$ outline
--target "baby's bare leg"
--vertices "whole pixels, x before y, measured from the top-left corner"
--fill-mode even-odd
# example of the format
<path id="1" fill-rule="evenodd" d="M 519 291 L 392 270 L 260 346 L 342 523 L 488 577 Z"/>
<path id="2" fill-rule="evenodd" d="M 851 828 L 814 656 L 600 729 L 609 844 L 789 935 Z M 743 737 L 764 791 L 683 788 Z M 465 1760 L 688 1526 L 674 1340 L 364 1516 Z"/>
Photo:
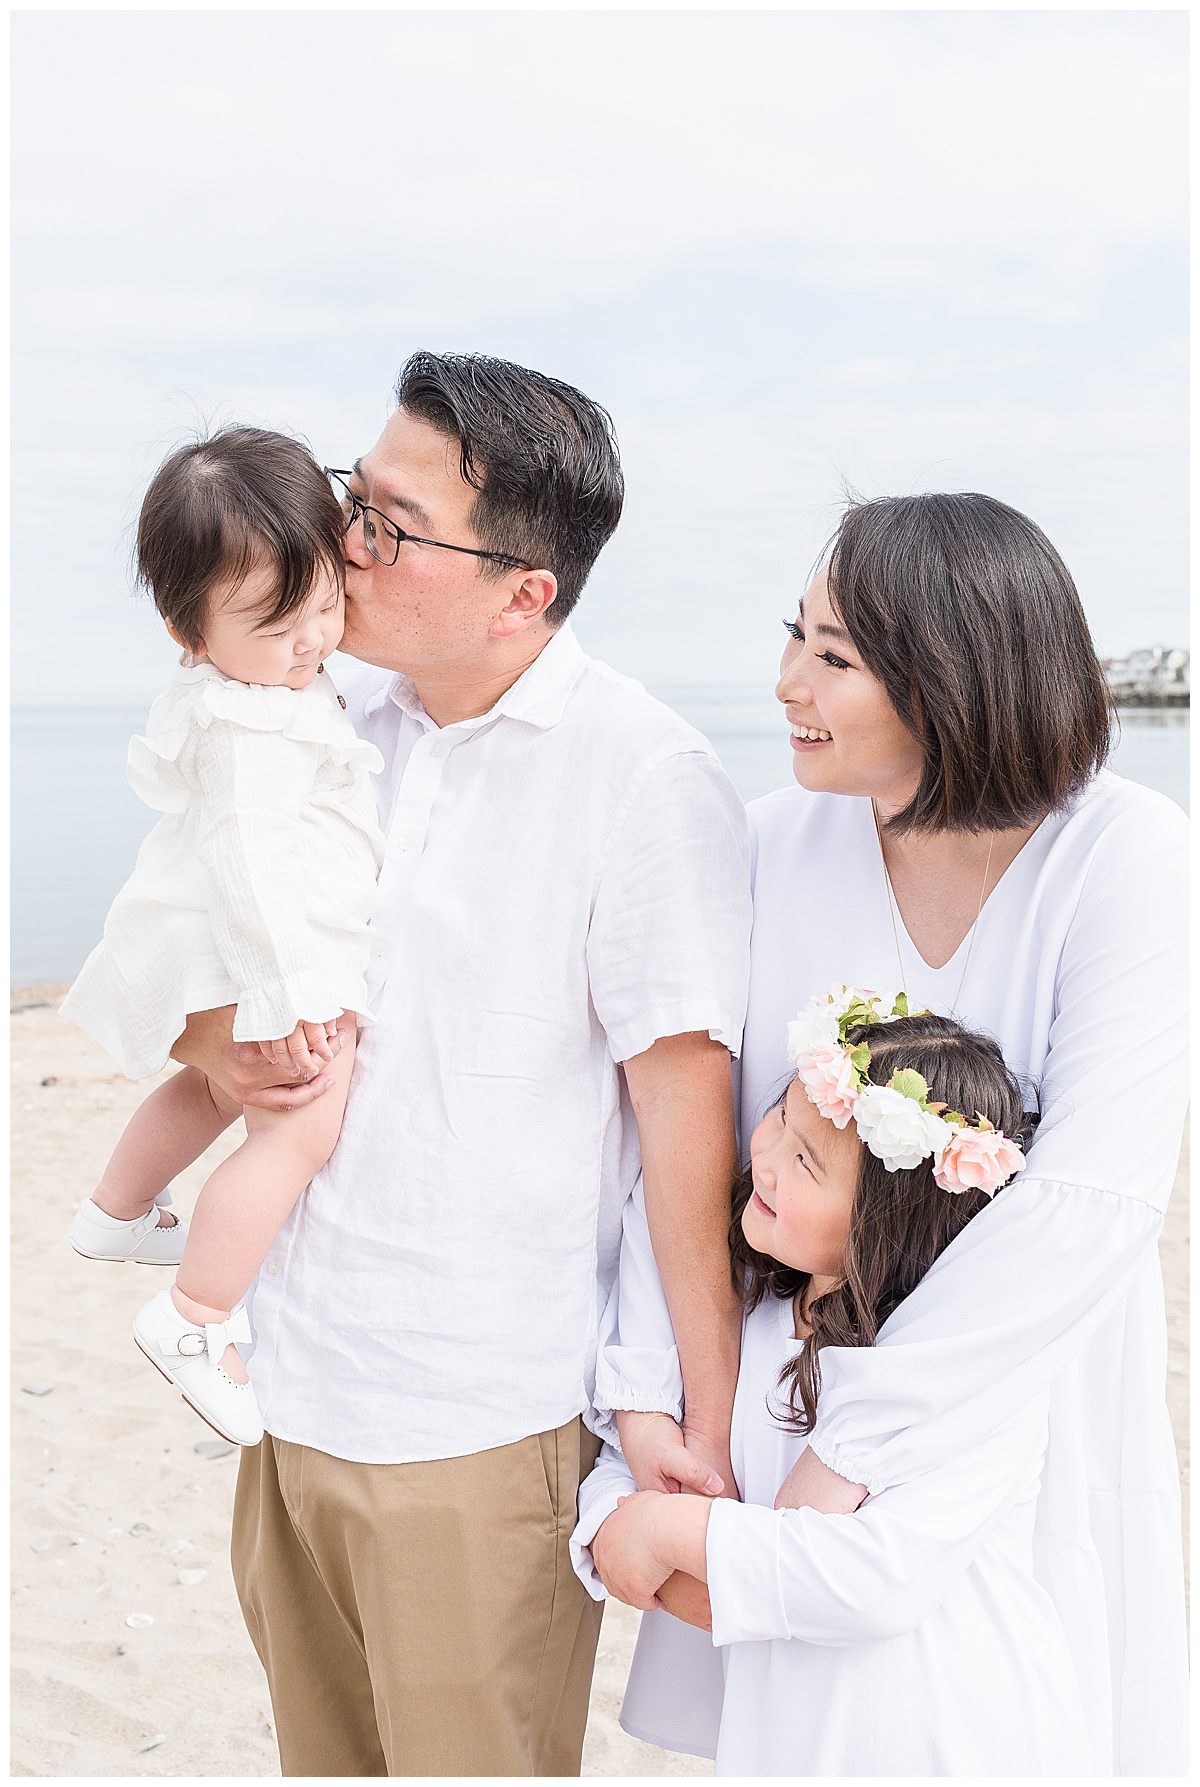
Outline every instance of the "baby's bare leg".
<path id="1" fill-rule="evenodd" d="M 97 1206 L 115 1219 L 128 1221 L 148 1213 L 158 1195 L 178 1173 L 194 1162 L 240 1114 L 240 1109 L 213 1092 L 203 1072 L 187 1066 L 147 1096 L 128 1123 L 92 1197 Z"/>
<path id="2" fill-rule="evenodd" d="M 181 1311 L 197 1320 L 220 1321 L 239 1303 L 253 1281 L 272 1242 L 306 1186 L 327 1161 L 338 1139 L 355 1051 L 355 1032 L 350 1028 L 344 1044 L 329 1070 L 337 1083 L 311 1104 L 289 1114 L 245 1106 L 247 1139 L 208 1179 L 197 1200 L 175 1289 Z"/>

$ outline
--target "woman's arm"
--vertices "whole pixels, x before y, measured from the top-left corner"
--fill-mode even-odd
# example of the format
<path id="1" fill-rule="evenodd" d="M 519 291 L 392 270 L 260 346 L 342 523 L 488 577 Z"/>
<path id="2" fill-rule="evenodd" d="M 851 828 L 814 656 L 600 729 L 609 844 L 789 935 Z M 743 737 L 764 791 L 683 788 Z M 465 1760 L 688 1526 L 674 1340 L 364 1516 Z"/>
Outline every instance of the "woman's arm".
<path id="1" fill-rule="evenodd" d="M 943 1464 L 956 1446 L 977 1444 L 1058 1373 L 1110 1313 L 1153 1252 L 1173 1178 L 1186 1106 L 1187 875 L 1185 823 L 1156 807 L 1128 809 L 1098 838 L 1060 959 L 1043 1078 L 1044 1118 L 1023 1173 L 955 1241 L 886 1325 L 873 1349 L 826 1349 L 822 1355 L 822 1394 L 811 1448 L 830 1470 L 875 1494 Z"/>
<path id="2" fill-rule="evenodd" d="M 825 1645 L 869 1644 L 917 1627 L 931 1613 L 1021 1494 L 1031 1492 L 1033 1471 L 1044 1443 L 1046 1399 L 1043 1395 L 976 1447 L 959 1451 L 948 1464 L 915 1483 L 886 1491 L 852 1515 L 824 1515 L 810 1509 L 782 1511 L 725 1501 L 644 1493 L 620 1500 L 592 1540 L 596 1566 L 611 1593 L 643 1609 L 660 1605 L 661 1586 L 680 1570 L 708 1582 L 714 1644 L 793 1638 Z"/>

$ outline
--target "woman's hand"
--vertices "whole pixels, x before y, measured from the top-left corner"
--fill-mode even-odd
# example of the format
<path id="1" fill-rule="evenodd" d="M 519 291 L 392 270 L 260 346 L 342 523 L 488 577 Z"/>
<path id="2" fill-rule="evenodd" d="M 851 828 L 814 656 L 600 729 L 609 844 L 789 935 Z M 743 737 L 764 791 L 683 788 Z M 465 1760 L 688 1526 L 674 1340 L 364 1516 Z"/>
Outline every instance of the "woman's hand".
<path id="1" fill-rule="evenodd" d="M 855 1511 L 867 1495 L 866 1486 L 849 1481 L 831 1470 L 810 1447 L 806 1447 L 779 1489 L 774 1504 L 776 1510 L 810 1507 L 820 1512 L 843 1514 Z"/>
<path id="2" fill-rule="evenodd" d="M 667 1414 L 617 1410 L 616 1417 L 622 1452 L 639 1490 L 669 1494 L 690 1493 L 709 1497 L 720 1495 L 726 1487 L 725 1481 L 704 1459 L 688 1449 L 679 1425 Z"/>
<path id="3" fill-rule="evenodd" d="M 300 1021 L 290 1036 L 281 1039 L 260 1041 L 257 1046 L 265 1058 L 276 1065 L 300 1076 L 306 1077 L 319 1072 L 333 1061 L 335 1052 L 332 1043 L 337 1034 L 337 1021 L 319 1023 Z"/>
<path id="4" fill-rule="evenodd" d="M 592 1559 L 609 1594 L 643 1611 L 666 1605 L 658 1598 L 658 1591 L 676 1571 L 683 1571 L 701 1581 L 706 1579 L 706 1537 L 711 1501 L 697 1496 L 671 1496 L 651 1491 L 620 1498 L 616 1511 L 604 1521 L 591 1542 Z"/>

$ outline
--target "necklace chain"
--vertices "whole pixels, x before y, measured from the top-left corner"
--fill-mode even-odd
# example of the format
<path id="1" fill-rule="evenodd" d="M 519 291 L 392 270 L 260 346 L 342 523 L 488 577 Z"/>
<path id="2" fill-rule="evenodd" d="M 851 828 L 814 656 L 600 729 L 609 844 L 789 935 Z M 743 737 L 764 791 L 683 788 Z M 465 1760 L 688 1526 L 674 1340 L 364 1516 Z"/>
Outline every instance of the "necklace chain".
<path id="1" fill-rule="evenodd" d="M 884 850 L 882 830 L 876 803 L 872 798 L 872 810 L 878 841 L 900 978 L 901 989 L 907 998 L 906 978 L 898 931 L 898 912 Z M 984 872 L 976 914 L 969 933 L 967 954 L 949 1016 L 955 1015 L 971 959 L 977 927 L 985 900 L 994 844 L 994 834 L 989 840 Z"/>

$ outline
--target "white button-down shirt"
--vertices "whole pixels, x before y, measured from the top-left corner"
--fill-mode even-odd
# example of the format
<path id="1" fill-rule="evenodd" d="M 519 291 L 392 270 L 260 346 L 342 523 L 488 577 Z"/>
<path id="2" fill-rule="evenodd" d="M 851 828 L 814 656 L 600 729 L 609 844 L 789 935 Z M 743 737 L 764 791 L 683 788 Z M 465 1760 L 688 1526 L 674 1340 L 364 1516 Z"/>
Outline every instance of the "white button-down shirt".
<path id="1" fill-rule="evenodd" d="M 703 1030 L 736 1053 L 744 1019 L 751 917 L 745 810 L 705 739 L 635 683 L 586 656 L 566 625 L 487 715 L 438 729 L 425 713 L 408 678 L 371 670 L 340 677 L 358 733 L 380 747 L 379 808 L 386 841 L 367 986 L 378 1022 L 362 1034 L 340 1143 L 282 1231 L 254 1291 L 252 1376 L 270 1433 L 350 1460 L 396 1462 L 462 1456 L 556 1427 L 587 1408 L 594 1376 L 596 1318 L 615 1271 L 622 1206 L 640 1171 L 636 1127 L 618 1064 L 665 1036 Z"/>

